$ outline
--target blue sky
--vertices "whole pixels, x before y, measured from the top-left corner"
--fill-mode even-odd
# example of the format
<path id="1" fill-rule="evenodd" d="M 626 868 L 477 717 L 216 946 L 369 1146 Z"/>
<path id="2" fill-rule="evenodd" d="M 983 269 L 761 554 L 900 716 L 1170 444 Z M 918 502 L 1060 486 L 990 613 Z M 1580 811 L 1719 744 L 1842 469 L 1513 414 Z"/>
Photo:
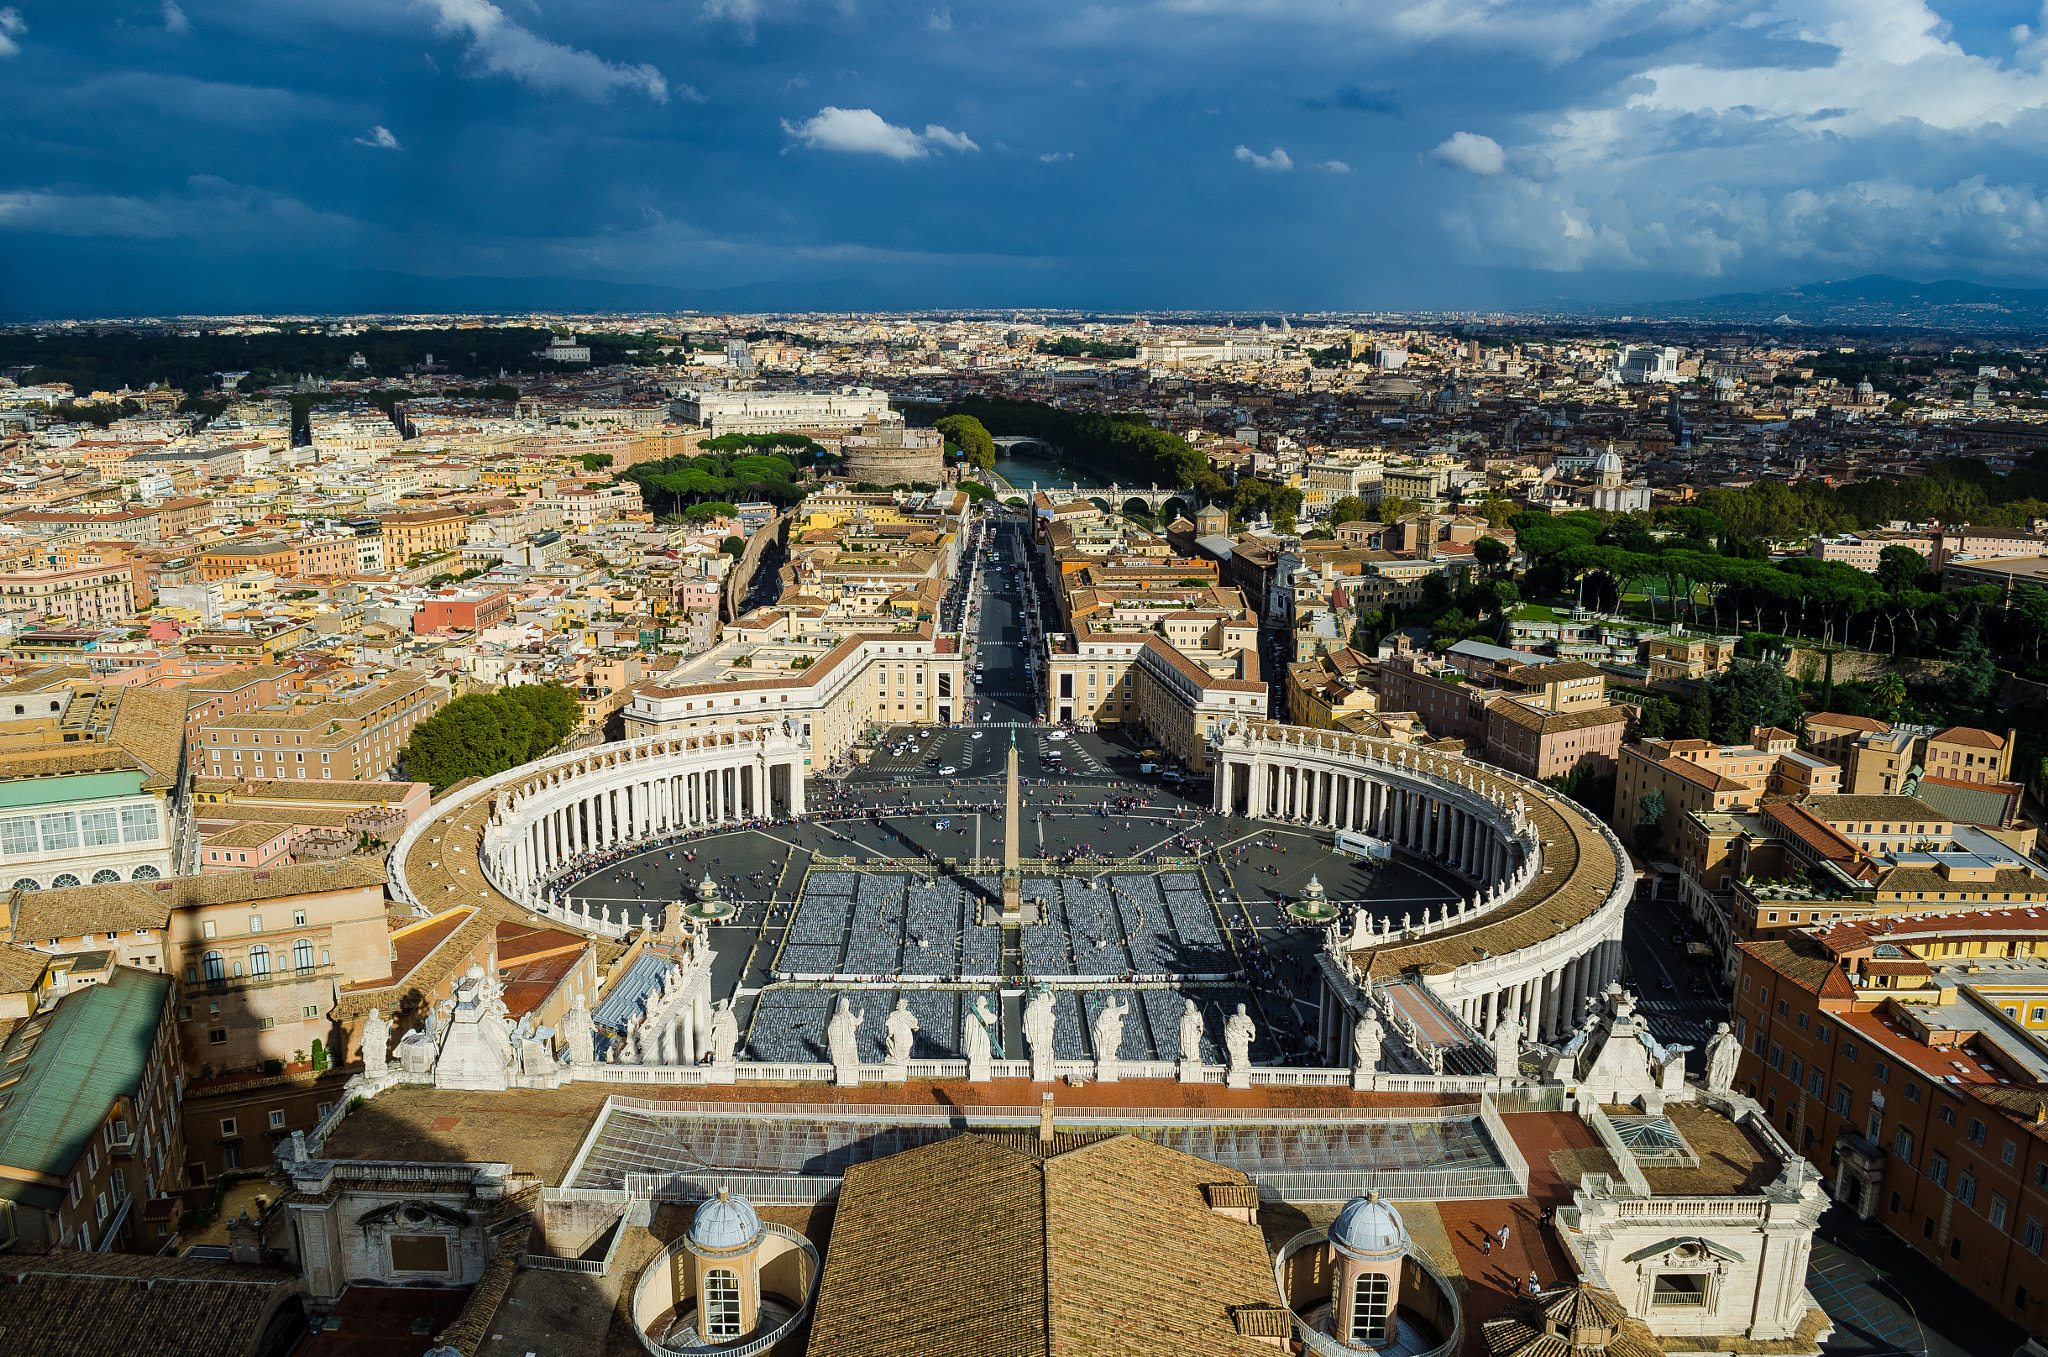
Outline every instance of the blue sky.
<path id="1" fill-rule="evenodd" d="M 0 310 L 144 311 L 202 304 L 294 306 L 367 269 L 428 277 L 597 279 L 709 292 L 766 283 L 784 305 L 867 294 L 900 305 L 1399 308 L 1686 296 L 1873 272 L 2048 286 L 2048 21 L 2035 3 L 1886 0 L 1181 0 L 1165 3 L 839 0 L 17 0 L 0 13 Z"/>

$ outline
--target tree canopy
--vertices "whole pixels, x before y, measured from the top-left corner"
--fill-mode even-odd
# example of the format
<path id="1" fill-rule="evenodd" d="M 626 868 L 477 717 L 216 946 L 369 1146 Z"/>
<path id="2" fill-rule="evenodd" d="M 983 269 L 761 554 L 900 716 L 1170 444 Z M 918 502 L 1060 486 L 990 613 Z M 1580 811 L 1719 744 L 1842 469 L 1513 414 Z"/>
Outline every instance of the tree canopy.
<path id="1" fill-rule="evenodd" d="M 495 692 L 464 695 L 415 727 L 402 754 L 407 775 L 430 784 L 436 794 L 467 778 L 486 777 L 542 756 L 575 730 L 582 712 L 574 696 L 560 684 L 512 686 Z"/>
<path id="2" fill-rule="evenodd" d="M 987 428 L 977 419 L 969 415 L 948 415 L 937 420 L 935 426 L 947 440 L 960 448 L 968 464 L 982 470 L 993 467 L 996 454 L 996 446 Z"/>

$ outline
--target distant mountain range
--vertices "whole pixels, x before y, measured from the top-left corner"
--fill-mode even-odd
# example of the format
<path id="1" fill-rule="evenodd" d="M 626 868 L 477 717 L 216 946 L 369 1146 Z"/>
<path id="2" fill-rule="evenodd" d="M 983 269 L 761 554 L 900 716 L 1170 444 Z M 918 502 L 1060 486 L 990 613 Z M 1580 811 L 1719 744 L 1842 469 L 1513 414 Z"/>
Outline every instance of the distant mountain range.
<path id="1" fill-rule="evenodd" d="M 1751 292 L 1728 293 L 1690 299 L 1598 308 L 1601 312 L 1667 319 L 1790 325 L 1805 327 L 1914 326 L 1947 329 L 2029 329 L 2048 326 L 2048 290 L 1990 286 L 1954 280 L 1923 283 L 1886 275 L 1867 276 Z"/>

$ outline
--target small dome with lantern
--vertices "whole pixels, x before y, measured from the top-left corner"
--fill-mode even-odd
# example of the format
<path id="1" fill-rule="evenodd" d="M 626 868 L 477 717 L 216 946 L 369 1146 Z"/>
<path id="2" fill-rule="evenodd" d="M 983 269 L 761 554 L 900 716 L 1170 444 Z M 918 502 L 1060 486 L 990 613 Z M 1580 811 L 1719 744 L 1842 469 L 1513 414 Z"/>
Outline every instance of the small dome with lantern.
<path id="1" fill-rule="evenodd" d="M 704 1201 L 698 1208 L 688 1233 L 687 1242 L 692 1252 L 720 1254 L 749 1249 L 759 1241 L 764 1229 L 757 1211 L 745 1197 L 732 1195 L 722 1185 L 716 1197 Z"/>
<path id="2" fill-rule="evenodd" d="M 1409 1236 L 1400 1213 L 1373 1190 L 1363 1197 L 1352 1199 L 1339 1213 L 1328 1230 L 1328 1240 L 1339 1254 L 1357 1259 L 1379 1259 L 1404 1253 L 1409 1245 Z"/>

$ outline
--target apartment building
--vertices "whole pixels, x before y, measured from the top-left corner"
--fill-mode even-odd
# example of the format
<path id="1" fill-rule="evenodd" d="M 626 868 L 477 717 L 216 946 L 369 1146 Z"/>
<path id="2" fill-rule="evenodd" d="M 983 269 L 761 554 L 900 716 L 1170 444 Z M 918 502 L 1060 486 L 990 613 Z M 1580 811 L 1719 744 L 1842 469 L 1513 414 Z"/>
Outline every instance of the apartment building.
<path id="1" fill-rule="evenodd" d="M 381 778 L 392 771 L 413 727 L 445 706 L 450 697 L 447 686 L 419 675 L 396 675 L 366 682 L 319 701 L 219 716 L 200 730 L 194 772 L 205 777 L 355 780 Z"/>
<path id="2" fill-rule="evenodd" d="M 633 684 L 622 714 L 628 738 L 737 718 L 790 719 L 809 743 L 805 766 L 822 768 L 845 753 L 871 724 L 950 723 L 966 712 L 965 665 L 955 636 L 934 634 L 931 621 L 898 631 L 851 632 L 821 651 L 820 644 L 787 641 L 789 617 L 779 613 L 749 615 L 755 638 L 729 638 L 703 654 L 688 658 L 667 673 Z"/>
<path id="3" fill-rule="evenodd" d="M 138 609 L 137 568 L 126 560 L 115 563 L 12 569 L 0 577 L 0 606 L 37 612 L 42 616 L 84 626 L 117 623 L 133 617 Z"/>
<path id="4" fill-rule="evenodd" d="M 1664 857 L 1675 857 L 1688 814 L 1754 809 L 1767 791 L 1792 796 L 1835 793 L 1840 787 L 1840 768 L 1795 749 L 1796 738 L 1788 732 L 1758 727 L 1752 730 L 1750 746 L 1720 746 L 1704 740 L 1646 739 L 1619 749 L 1614 827 L 1631 844 L 1652 793 L 1661 793 L 1664 809 L 1653 848 Z"/>
<path id="5" fill-rule="evenodd" d="M 1844 790 L 1858 794 L 1888 794 L 1900 791 L 1914 773 L 1952 783 L 1994 786 L 2008 783 L 2017 731 L 2010 729 L 2003 735 L 1975 728 L 1951 727 L 1939 730 L 1918 726 L 1894 726 L 1881 720 L 1820 712 L 1807 719 L 1807 737 L 1812 753 L 1844 768 Z"/>
<path id="6" fill-rule="evenodd" d="M 131 686 L 100 687 L 78 670 L 53 668 L 0 687 L 0 780 L 10 803 L 0 815 L 0 880 L 20 892 L 97 882 L 156 880 L 186 869 L 190 859 L 187 777 L 182 736 L 186 694 Z"/>
<path id="7" fill-rule="evenodd" d="M 2041 1134 L 2048 1084 L 2041 1034 L 2048 1026 L 2048 921 L 2004 909 L 1931 913 L 1807 930 L 1787 938 L 1742 944 L 1732 1019 L 1744 1049 L 1736 1081 L 1831 1180 L 1835 1198 L 1861 1219 L 1879 1224 L 1978 1299 L 2037 1338 L 2048 1335 L 2048 1142 Z"/>
<path id="8" fill-rule="evenodd" d="M 469 588 L 452 588 L 431 592 L 424 596 L 412 619 L 413 633 L 423 635 L 446 629 L 474 632 L 509 623 L 513 613 L 511 592 L 504 589 Z"/>
<path id="9" fill-rule="evenodd" d="M 185 1185 L 186 1148 L 177 1104 L 181 1087 L 171 1013 L 174 986 L 169 976 L 116 966 L 103 982 L 74 990 L 0 1035 L 0 1230 L 0 1237 L 86 1254 L 97 1252 L 157 1253 L 166 1241 L 144 1227 L 140 1206 Z"/>
<path id="10" fill-rule="evenodd" d="M 383 515 L 379 519 L 383 563 L 387 569 L 399 569 L 416 554 L 458 551 L 465 537 L 468 515 L 461 510 L 449 508 Z"/>

